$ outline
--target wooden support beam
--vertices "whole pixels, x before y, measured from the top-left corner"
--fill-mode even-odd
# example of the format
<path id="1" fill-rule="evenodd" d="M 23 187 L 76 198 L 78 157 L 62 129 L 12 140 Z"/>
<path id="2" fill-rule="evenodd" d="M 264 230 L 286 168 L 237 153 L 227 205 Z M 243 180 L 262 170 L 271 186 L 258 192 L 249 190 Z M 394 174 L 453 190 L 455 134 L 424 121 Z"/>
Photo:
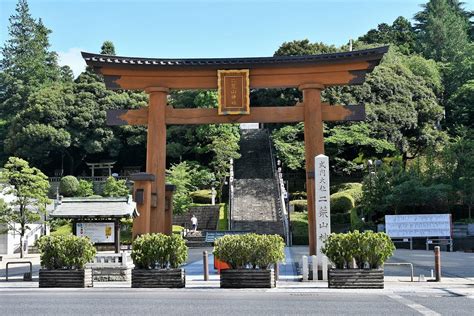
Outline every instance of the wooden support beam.
<path id="1" fill-rule="evenodd" d="M 168 88 L 156 87 L 146 89 L 149 94 L 148 121 L 146 171 L 155 175 L 155 181 L 152 182 L 152 201 L 156 195 L 156 204 L 152 203 L 150 214 L 150 232 L 158 232 L 165 233 L 169 230 L 165 226 L 165 181 L 166 159 L 166 125 L 165 118 Z"/>
<path id="2" fill-rule="evenodd" d="M 251 113 L 247 115 L 218 115 L 217 109 L 211 108 L 186 108 L 176 109 L 170 106 L 166 106 L 166 118 L 165 120 L 167 125 L 185 125 L 208 124 L 231 123 L 287 123 L 300 122 L 304 121 L 304 110 L 303 106 L 263 107 L 251 107 Z M 339 105 L 330 105 L 326 103 L 322 103 L 322 115 L 323 121 L 360 121 L 365 119 L 365 109 L 363 105 L 349 105 L 345 106 Z M 107 113 L 107 125 L 146 125 L 148 122 L 148 108 L 133 110 L 109 110 Z"/>
<path id="3" fill-rule="evenodd" d="M 314 162 L 315 156 L 324 153 L 323 123 L 321 97 L 321 91 L 325 87 L 319 84 L 307 84 L 299 87 L 303 92 L 304 114 L 304 133 L 305 149 L 306 171 L 306 183 L 307 197 L 308 219 L 309 249 L 309 255 L 316 255 L 316 226 L 315 219 L 317 215 L 315 208 L 315 182 L 314 173 L 315 169 Z"/>

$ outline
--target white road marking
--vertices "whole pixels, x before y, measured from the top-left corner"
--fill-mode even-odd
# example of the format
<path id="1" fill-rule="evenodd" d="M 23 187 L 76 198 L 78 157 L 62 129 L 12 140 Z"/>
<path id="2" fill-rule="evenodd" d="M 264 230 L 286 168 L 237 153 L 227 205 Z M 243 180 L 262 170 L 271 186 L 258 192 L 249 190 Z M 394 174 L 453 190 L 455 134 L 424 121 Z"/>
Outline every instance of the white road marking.
<path id="1" fill-rule="evenodd" d="M 415 310 L 423 315 L 432 316 L 438 316 L 442 314 L 440 314 L 420 304 L 414 302 L 401 296 L 394 294 L 389 294 L 388 297 L 406 306 Z"/>

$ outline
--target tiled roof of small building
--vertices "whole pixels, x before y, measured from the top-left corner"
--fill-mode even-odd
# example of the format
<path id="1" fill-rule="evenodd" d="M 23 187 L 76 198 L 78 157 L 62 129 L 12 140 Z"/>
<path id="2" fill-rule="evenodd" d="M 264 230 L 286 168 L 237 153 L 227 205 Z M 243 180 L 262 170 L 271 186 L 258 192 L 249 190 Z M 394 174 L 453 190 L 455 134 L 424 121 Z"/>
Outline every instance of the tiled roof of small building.
<path id="1" fill-rule="evenodd" d="M 63 198 L 61 202 L 57 204 L 56 208 L 50 215 L 51 217 L 64 218 L 111 218 L 136 217 L 138 214 L 136 207 L 136 203 L 131 200 L 131 197 L 127 198 Z"/>

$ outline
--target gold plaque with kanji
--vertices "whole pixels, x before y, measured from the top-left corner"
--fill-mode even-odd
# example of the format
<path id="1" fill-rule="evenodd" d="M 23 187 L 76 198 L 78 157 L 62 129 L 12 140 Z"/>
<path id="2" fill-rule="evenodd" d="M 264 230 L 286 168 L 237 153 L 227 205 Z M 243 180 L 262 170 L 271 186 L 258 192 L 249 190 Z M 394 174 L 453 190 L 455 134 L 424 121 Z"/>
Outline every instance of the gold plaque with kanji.
<path id="1" fill-rule="evenodd" d="M 249 95 L 250 91 L 249 86 L 249 69 L 243 70 L 218 70 L 218 115 L 233 115 L 250 114 L 250 106 L 249 108 L 250 100 Z"/>

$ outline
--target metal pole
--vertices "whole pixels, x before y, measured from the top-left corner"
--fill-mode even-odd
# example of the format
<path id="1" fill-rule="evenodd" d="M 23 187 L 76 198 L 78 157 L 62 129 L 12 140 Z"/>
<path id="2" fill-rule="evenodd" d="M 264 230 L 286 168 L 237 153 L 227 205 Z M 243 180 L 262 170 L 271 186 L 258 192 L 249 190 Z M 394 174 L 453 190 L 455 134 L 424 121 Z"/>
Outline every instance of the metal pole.
<path id="1" fill-rule="evenodd" d="M 436 246 L 434 247 L 435 259 L 435 280 L 436 282 L 440 282 L 441 280 L 441 265 L 440 250 L 440 246 Z"/>
<path id="2" fill-rule="evenodd" d="M 275 281 L 278 281 L 279 279 L 279 264 L 277 263 L 275 263 L 274 266 Z"/>
<path id="3" fill-rule="evenodd" d="M 209 275 L 208 258 L 208 253 L 207 251 L 203 251 L 203 259 L 204 277 L 204 281 L 208 281 L 209 279 Z"/>

